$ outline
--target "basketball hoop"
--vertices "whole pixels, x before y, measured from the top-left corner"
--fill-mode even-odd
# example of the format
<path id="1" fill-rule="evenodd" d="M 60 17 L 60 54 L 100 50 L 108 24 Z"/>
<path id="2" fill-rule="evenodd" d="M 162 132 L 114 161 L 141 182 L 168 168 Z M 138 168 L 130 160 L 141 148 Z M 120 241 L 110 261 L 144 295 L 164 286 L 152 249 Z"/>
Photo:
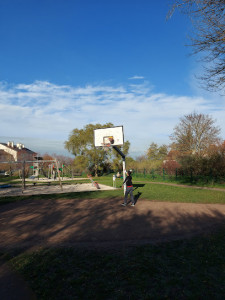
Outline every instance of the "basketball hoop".
<path id="1" fill-rule="evenodd" d="M 123 160 L 123 178 L 125 178 L 125 156 L 122 152 L 117 146 L 121 146 L 124 145 L 124 139 L 123 126 L 114 126 L 116 127 L 102 128 L 94 129 L 94 144 L 96 148 L 100 147 L 104 149 L 104 151 L 109 151 L 110 148 L 113 148 L 119 154 L 120 154 Z M 124 195 L 126 190 L 126 185 L 124 185 Z"/>
<path id="2" fill-rule="evenodd" d="M 124 137 L 123 130 L 123 126 L 118 126 L 114 127 L 105 128 L 95 129 L 94 132 L 94 143 L 95 147 L 104 147 L 104 144 L 108 144 L 109 143 L 113 146 L 122 146 L 124 143 Z"/>
<path id="3" fill-rule="evenodd" d="M 102 148 L 103 146 L 104 151 L 109 151 L 110 147 L 111 147 L 111 143 L 102 143 Z"/>

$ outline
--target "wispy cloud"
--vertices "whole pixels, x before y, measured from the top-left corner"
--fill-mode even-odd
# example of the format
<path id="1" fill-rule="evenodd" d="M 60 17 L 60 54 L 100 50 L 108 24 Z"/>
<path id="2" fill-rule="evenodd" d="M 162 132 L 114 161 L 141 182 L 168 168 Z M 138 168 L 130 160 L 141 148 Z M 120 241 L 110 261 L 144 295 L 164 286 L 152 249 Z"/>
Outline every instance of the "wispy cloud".
<path id="1" fill-rule="evenodd" d="M 142 76 L 134 75 L 136 76 L 131 76 L 133 77 L 127 78 L 130 80 L 134 80 L 143 79 L 146 77 Z"/>
<path id="2" fill-rule="evenodd" d="M 225 135 L 225 123 L 224 118 L 225 106 L 225 102 L 214 103 L 213 99 L 206 99 L 200 96 L 194 97 L 179 96 L 154 93 L 150 84 L 147 81 L 139 85 L 118 86 L 100 85 L 89 85 L 82 87 L 77 87 L 66 85 L 58 85 L 44 81 L 36 81 L 31 84 L 27 84 L 9 85 L 5 83 L 0 83 L 0 106 L 1 116 L 0 121 L 1 135 L 4 136 L 32 137 L 33 138 L 65 141 L 70 133 L 75 128 L 81 128 L 89 123 L 102 123 L 111 122 L 115 125 L 124 125 L 125 138 L 131 142 L 131 152 L 136 153 L 145 151 L 151 142 L 162 143 L 167 143 L 175 125 L 179 122 L 179 118 L 194 111 L 210 114 L 213 118 L 217 119 L 218 125 L 222 127 L 222 134 Z"/>

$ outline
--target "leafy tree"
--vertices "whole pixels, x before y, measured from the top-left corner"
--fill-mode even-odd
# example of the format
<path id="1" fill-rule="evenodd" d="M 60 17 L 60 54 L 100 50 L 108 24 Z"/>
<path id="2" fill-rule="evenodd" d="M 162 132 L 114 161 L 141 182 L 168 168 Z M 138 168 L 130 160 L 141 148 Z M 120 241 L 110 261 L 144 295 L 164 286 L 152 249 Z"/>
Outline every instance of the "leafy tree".
<path id="1" fill-rule="evenodd" d="M 87 157 L 83 155 L 81 156 L 76 156 L 73 163 L 73 166 L 76 172 L 82 172 L 86 170 L 87 170 L 88 162 L 88 157 Z"/>
<path id="2" fill-rule="evenodd" d="M 176 8 L 178 9 L 183 13 L 188 15 L 191 19 L 194 27 L 194 31 L 191 38 L 191 45 L 194 50 L 194 54 L 199 53 L 203 53 L 203 61 L 207 62 L 207 67 L 205 67 L 205 75 L 201 77 L 206 88 L 212 90 L 217 90 L 224 89 L 225 85 L 225 0 L 174 0 L 174 4 L 168 15 L 171 16 Z"/>
<path id="3" fill-rule="evenodd" d="M 153 161 L 157 160 L 158 161 L 162 161 L 167 156 L 168 152 L 168 147 L 165 145 L 159 146 L 155 143 L 153 141 L 147 151 L 147 157 L 148 159 Z"/>
<path id="4" fill-rule="evenodd" d="M 181 155 L 182 154 L 178 151 L 173 149 L 173 145 L 171 145 L 171 149 L 168 154 L 166 159 L 169 160 L 178 160 Z"/>
<path id="5" fill-rule="evenodd" d="M 129 169 L 142 170 L 148 168 L 149 160 L 148 160 L 146 155 L 144 154 L 145 155 L 138 156 L 132 163 L 132 165 L 129 164 Z"/>
<path id="6" fill-rule="evenodd" d="M 208 173 L 209 173 L 214 177 L 221 177 L 225 175 L 225 141 L 223 141 L 223 142 L 216 145 L 211 145 L 209 148 L 205 157 L 207 160 L 207 164 L 203 164 L 204 170 L 207 165 L 208 167 Z"/>
<path id="7" fill-rule="evenodd" d="M 136 162 L 134 158 L 133 160 L 133 158 L 128 156 L 126 159 L 126 168 L 127 170 L 132 169 L 132 170 L 136 168 Z"/>
<path id="8" fill-rule="evenodd" d="M 183 170 L 186 175 L 193 176 L 200 176 L 211 177 L 211 179 L 224 178 L 225 172 L 224 170 L 225 166 L 225 156 L 218 152 L 214 152 L 209 156 L 192 155 L 184 156 L 180 158 L 180 164 L 182 165 L 181 169 Z"/>
<path id="9" fill-rule="evenodd" d="M 87 160 L 87 164 L 86 166 L 91 172 L 94 171 L 96 177 L 98 171 L 101 167 L 102 163 L 107 160 L 110 155 L 110 151 L 108 152 L 104 151 L 101 147 L 100 149 L 95 148 L 94 143 L 94 129 L 106 128 L 113 127 L 113 123 L 107 123 L 103 125 L 99 124 L 90 124 L 86 125 L 83 129 L 74 129 L 69 136 L 69 138 L 65 143 L 65 148 L 76 157 L 81 156 L 85 156 Z"/>
<path id="10" fill-rule="evenodd" d="M 145 154 L 138 156 L 136 159 L 137 162 L 142 162 L 147 160 L 147 155 Z"/>
<path id="11" fill-rule="evenodd" d="M 208 115 L 194 113 L 186 115 L 180 119 L 180 123 L 174 128 L 174 131 L 170 138 L 174 141 L 173 148 L 179 151 L 184 154 L 203 154 L 206 152 L 210 145 L 215 144 L 219 141 L 220 128 L 214 125 L 215 121 Z"/>
<path id="12" fill-rule="evenodd" d="M 151 160 L 156 160 L 157 158 L 158 149 L 158 145 L 157 144 L 153 142 L 152 144 L 151 142 L 151 144 L 147 151 L 147 158 Z"/>
<path id="13" fill-rule="evenodd" d="M 95 173 L 95 176 L 97 176 L 98 171 L 104 172 L 110 169 L 112 164 L 114 169 L 121 170 L 122 166 L 122 162 L 121 157 L 118 153 L 111 148 L 107 151 L 101 148 L 95 148 L 94 143 L 94 129 L 109 128 L 115 126 L 111 123 L 107 123 L 103 125 L 99 124 L 90 124 L 86 125 L 83 129 L 74 129 L 71 133 L 69 137 L 68 141 L 65 142 L 65 148 L 70 152 L 75 155 L 75 162 L 79 168 L 79 169 L 83 168 Z M 123 146 L 119 147 L 126 156 L 129 150 L 130 145 L 129 141 L 126 141 Z"/>
<path id="14" fill-rule="evenodd" d="M 163 167 L 168 175 L 175 175 L 177 170 L 179 170 L 180 166 L 181 167 L 179 163 L 175 160 L 167 160 L 163 163 Z"/>

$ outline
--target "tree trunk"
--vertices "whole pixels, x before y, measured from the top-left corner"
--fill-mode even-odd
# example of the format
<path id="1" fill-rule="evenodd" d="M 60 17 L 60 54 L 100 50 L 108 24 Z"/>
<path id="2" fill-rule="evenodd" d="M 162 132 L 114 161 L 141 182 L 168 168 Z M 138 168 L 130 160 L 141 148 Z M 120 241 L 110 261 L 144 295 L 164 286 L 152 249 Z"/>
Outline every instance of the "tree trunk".
<path id="1" fill-rule="evenodd" d="M 99 177 L 98 176 L 97 170 L 98 166 L 99 165 L 95 164 L 95 177 Z"/>

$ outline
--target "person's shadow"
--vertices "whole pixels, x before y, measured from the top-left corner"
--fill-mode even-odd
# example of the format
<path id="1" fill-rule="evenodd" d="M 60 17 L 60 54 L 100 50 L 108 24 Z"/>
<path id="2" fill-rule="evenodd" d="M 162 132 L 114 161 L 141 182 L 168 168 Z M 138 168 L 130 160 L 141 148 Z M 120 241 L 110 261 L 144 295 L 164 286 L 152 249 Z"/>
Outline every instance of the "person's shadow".
<path id="1" fill-rule="evenodd" d="M 143 193 L 139 192 L 135 195 L 134 196 L 134 203 L 136 204 L 137 203 L 139 199 L 142 194 Z"/>
<path id="2" fill-rule="evenodd" d="M 136 189 L 142 188 L 146 185 L 144 184 L 133 184 L 133 191 L 138 190 Z M 135 205 L 137 203 L 139 199 L 142 194 L 139 190 L 138 192 L 135 196 L 134 194 L 134 199 Z"/>
<path id="3" fill-rule="evenodd" d="M 145 184 L 133 184 L 133 191 L 139 188 L 141 188 L 145 186 Z"/>
<path id="4" fill-rule="evenodd" d="M 136 189 L 142 188 L 146 185 L 142 183 L 136 183 L 134 184 L 133 185 L 133 191 L 138 190 Z M 139 190 L 138 192 L 135 196 L 134 194 L 134 203 L 136 204 L 141 196 L 142 194 Z"/>
<path id="5" fill-rule="evenodd" d="M 139 190 L 138 192 L 135 196 L 134 194 L 134 203 L 136 204 L 137 203 L 139 199 L 142 194 Z M 133 191 L 137 190 L 138 188 L 142 188 L 146 185 L 144 184 L 133 184 Z M 128 200 L 128 204 L 131 203 L 131 200 Z"/>

